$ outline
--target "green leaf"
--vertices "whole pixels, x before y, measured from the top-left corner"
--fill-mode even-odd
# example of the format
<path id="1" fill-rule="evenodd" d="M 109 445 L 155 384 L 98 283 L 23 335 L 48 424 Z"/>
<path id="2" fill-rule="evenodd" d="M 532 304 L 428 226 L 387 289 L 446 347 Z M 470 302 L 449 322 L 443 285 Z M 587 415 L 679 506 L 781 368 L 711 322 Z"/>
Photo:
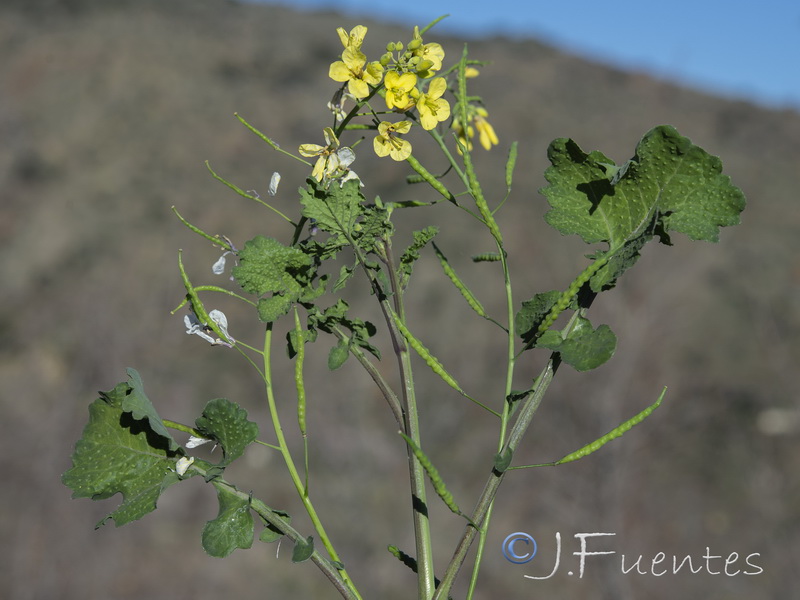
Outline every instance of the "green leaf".
<path id="1" fill-rule="evenodd" d="M 494 458 L 494 468 L 498 473 L 502 473 L 506 471 L 510 465 L 513 457 L 513 452 L 510 448 L 506 448 L 503 453 L 497 453 Z"/>
<path id="2" fill-rule="evenodd" d="M 273 525 L 262 518 L 262 524 L 266 527 L 262 531 L 259 537 L 259 541 L 266 543 L 273 543 L 285 535 Z M 272 509 L 272 512 L 276 514 L 283 519 L 283 520 L 287 525 L 291 523 L 291 516 L 287 513 L 281 510 Z"/>
<path id="3" fill-rule="evenodd" d="M 579 371 L 587 371 L 599 367 L 612 357 L 616 348 L 616 337 L 612 330 L 606 325 L 601 325 L 595 330 L 587 318 L 578 317 L 577 323 L 565 340 L 557 331 L 551 330 L 544 333 L 536 342 L 536 347 L 544 347 L 560 353 L 562 360 Z"/>
<path id="4" fill-rule="evenodd" d="M 292 563 L 298 563 L 303 562 L 309 559 L 313 555 L 314 549 L 314 545 L 313 536 L 309 536 L 305 542 L 297 541 L 294 547 L 292 557 Z"/>
<path id="5" fill-rule="evenodd" d="M 340 272 L 336 282 L 335 283 L 332 290 L 334 293 L 345 287 L 346 283 L 353 275 L 355 271 L 355 265 L 341 265 Z"/>
<path id="6" fill-rule="evenodd" d="M 364 211 L 362 203 L 365 199 L 361 193 L 359 183 L 354 180 L 346 182 L 343 186 L 333 185 L 326 188 L 313 179 L 308 178 L 306 190 L 300 189 L 301 203 L 304 208 L 301 214 L 310 219 L 315 219 L 318 228 L 331 234 L 340 235 L 345 238 L 352 236 L 356 223 Z"/>
<path id="7" fill-rule="evenodd" d="M 150 427 L 154 432 L 167 440 L 171 451 L 176 451 L 179 447 L 178 443 L 174 440 L 160 418 L 151 402 L 144 392 L 143 383 L 140 375 L 134 368 L 127 368 L 126 370 L 129 377 L 129 385 L 130 389 L 122 403 L 122 411 L 129 412 L 135 420 L 148 419 Z"/>
<path id="8" fill-rule="evenodd" d="M 89 406 L 89 420 L 72 456 L 73 466 L 62 476 L 62 482 L 73 491 L 72 498 L 106 499 L 120 493 L 124 499 L 119 508 L 97 523 L 98 528 L 111 518 L 118 527 L 140 518 L 156 508 L 158 498 L 167 487 L 180 481 L 173 467 L 181 454 L 173 439 L 154 430 L 153 422 L 161 422 L 154 413 L 148 412 L 146 417 L 138 420 L 129 412 L 122 409 L 134 389 L 129 383 L 120 383 L 112 391 L 104 392 Z M 131 378 L 141 393 L 141 381 L 136 377 Z M 185 477 L 193 476 L 191 470 Z"/>
<path id="9" fill-rule="evenodd" d="M 257 310 L 259 318 L 262 322 L 269 323 L 274 322 L 289 311 L 293 302 L 298 299 L 293 297 L 278 294 L 268 298 L 260 298 L 257 305 Z"/>
<path id="10" fill-rule="evenodd" d="M 627 249 L 625 261 L 609 261 L 595 276 L 592 287 L 596 292 L 602 287 L 595 282 L 602 280 L 606 288 L 638 258 L 638 249 L 656 233 L 667 244 L 669 231 L 678 231 L 695 240 L 718 241 L 719 227 L 739 224 L 739 216 L 745 205 L 744 195 L 722 172 L 720 160 L 694 145 L 670 126 L 659 126 L 647 133 L 638 144 L 633 158 L 619 167 L 600 152 L 584 153 L 573 140 L 561 138 L 552 142 L 548 150 L 548 158 L 553 165 L 544 173 L 549 185 L 542 189 L 552 208 L 546 215 L 547 222 L 564 234 L 577 234 L 588 244 L 606 242 L 612 255 Z"/>
<path id="11" fill-rule="evenodd" d="M 523 302 L 521 308 L 515 316 L 515 333 L 522 338 L 525 343 L 532 341 L 540 324 L 544 319 L 561 296 L 561 292 L 556 290 L 537 294 L 530 300 Z"/>
<path id="12" fill-rule="evenodd" d="M 346 242 L 355 244 L 366 252 L 372 251 L 375 246 L 375 240 L 389 235 L 392 229 L 389 214 L 384 208 L 373 205 L 364 206 L 365 198 L 361 192 L 359 182 L 353 179 L 341 185 L 331 185 L 326 188 L 310 177 L 306 188 L 300 190 L 303 217 L 315 220 L 318 228 L 331 234 L 337 239 L 336 244 Z"/>
<path id="13" fill-rule="evenodd" d="M 310 330 L 320 329 L 328 333 L 332 333 L 335 327 L 344 328 L 350 331 L 350 343 L 366 350 L 379 359 L 381 355 L 379 350 L 369 342 L 369 338 L 375 335 L 376 329 L 372 323 L 355 318 L 348 318 L 347 313 L 349 306 L 346 301 L 339 299 L 337 303 L 320 313 L 317 309 L 310 310 L 308 326 Z"/>
<path id="14" fill-rule="evenodd" d="M 211 556 L 218 558 L 223 558 L 229 555 L 237 548 L 247 549 L 251 547 L 254 539 L 254 522 L 250 509 L 250 504 L 248 498 L 243 498 L 227 485 L 216 482 L 212 482 L 217 491 L 219 506 L 218 516 L 213 520 L 207 522 L 202 533 L 202 544 L 205 551 Z"/>
<path id="15" fill-rule="evenodd" d="M 340 342 L 330 350 L 328 358 L 328 367 L 331 371 L 336 370 L 344 364 L 349 356 L 349 350 L 347 342 L 340 340 Z"/>
<path id="16" fill-rule="evenodd" d="M 298 248 L 287 247 L 276 240 L 265 236 L 257 236 L 247 242 L 238 254 L 239 264 L 231 270 L 234 278 L 245 291 L 260 296 L 273 292 L 273 297 L 259 299 L 258 312 L 262 321 L 271 322 L 287 312 L 292 303 L 305 294 L 320 295 L 311 284 L 314 274 L 313 259 Z"/>
<path id="17" fill-rule="evenodd" d="M 401 256 L 398 270 L 401 278 L 401 284 L 404 288 L 411 275 L 415 262 L 420 258 L 420 252 L 433 238 L 439 231 L 438 227 L 434 226 L 429 226 L 422 230 L 413 232 L 413 242 L 405 251 Z"/>
<path id="18" fill-rule="evenodd" d="M 218 466 L 227 465 L 243 454 L 245 448 L 258 438 L 258 424 L 248 420 L 247 411 L 229 400 L 220 398 L 212 400 L 207 404 L 201 416 L 195 422 L 197 430 L 205 437 L 214 439 L 221 445 L 224 457 Z"/>

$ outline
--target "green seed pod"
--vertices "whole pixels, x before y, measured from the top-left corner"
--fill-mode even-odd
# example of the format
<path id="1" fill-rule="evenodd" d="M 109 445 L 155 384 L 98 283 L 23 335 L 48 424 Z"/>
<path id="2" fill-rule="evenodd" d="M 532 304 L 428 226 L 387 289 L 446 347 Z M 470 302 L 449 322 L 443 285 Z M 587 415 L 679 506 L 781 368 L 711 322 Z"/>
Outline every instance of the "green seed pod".
<path id="1" fill-rule="evenodd" d="M 438 375 L 442 380 L 461 394 L 465 393 L 454 378 L 445 370 L 443 366 L 417 338 L 415 338 L 399 318 L 395 317 L 395 324 L 402 335 L 411 348 L 418 354 L 434 373 Z"/>
<path id="2" fill-rule="evenodd" d="M 484 254 L 475 255 L 470 258 L 474 262 L 499 262 L 501 259 L 501 255 L 498 253 L 482 253 Z"/>
<path id="3" fill-rule="evenodd" d="M 659 407 L 666 393 L 665 387 L 657 401 L 630 419 L 620 425 L 600 438 L 574 452 L 567 455 L 553 464 L 557 465 L 572 462 L 584 457 L 596 451 L 609 442 L 621 436 L 628 431 L 634 426 L 640 423 L 652 413 L 655 409 Z"/>
<path id="4" fill-rule="evenodd" d="M 420 448 L 416 445 L 412 439 L 402 432 L 399 432 L 406 442 L 414 455 L 426 472 L 433 486 L 435 491 L 445 504 L 453 513 L 464 516 L 455 502 L 452 494 L 447 488 L 443 480 L 438 471 L 429 459 Z"/>
<path id="5" fill-rule="evenodd" d="M 461 294 L 473 310 L 481 317 L 486 317 L 485 309 L 477 299 L 461 280 L 449 263 L 447 259 L 434 242 L 432 246 L 436 254 L 445 273 Z"/>

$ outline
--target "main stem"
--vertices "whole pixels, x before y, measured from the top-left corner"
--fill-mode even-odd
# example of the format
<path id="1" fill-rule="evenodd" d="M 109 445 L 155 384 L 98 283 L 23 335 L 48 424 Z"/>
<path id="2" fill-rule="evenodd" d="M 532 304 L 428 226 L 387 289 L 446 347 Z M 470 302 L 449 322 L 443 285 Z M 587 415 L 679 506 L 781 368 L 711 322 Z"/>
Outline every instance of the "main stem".
<path id="1" fill-rule="evenodd" d="M 412 510 L 416 544 L 418 584 L 418 599 L 423 600 L 431 599 L 435 590 L 435 579 L 429 518 L 426 494 L 424 469 L 408 445 L 407 447 L 412 498 Z M 421 448 L 421 437 L 410 353 L 404 339 L 398 332 L 391 314 L 384 310 L 386 320 L 389 325 L 398 359 L 403 388 L 402 393 L 405 422 L 405 433 L 417 446 Z M 390 245 L 385 245 L 387 267 L 393 292 L 394 310 L 401 321 L 405 322 L 404 307 L 402 297 L 403 292 L 398 280 Z"/>

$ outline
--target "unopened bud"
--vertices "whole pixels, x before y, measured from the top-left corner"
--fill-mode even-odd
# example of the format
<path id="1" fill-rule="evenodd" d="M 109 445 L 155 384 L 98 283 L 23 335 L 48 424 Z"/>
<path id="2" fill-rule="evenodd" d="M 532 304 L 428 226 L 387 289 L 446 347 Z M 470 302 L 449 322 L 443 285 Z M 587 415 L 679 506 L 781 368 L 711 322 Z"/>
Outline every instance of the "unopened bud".
<path id="1" fill-rule="evenodd" d="M 414 38 L 408 45 L 408 50 L 413 51 L 418 49 L 422 44 L 422 39 L 420 38 Z"/>
<path id="2" fill-rule="evenodd" d="M 428 59 L 423 59 L 418 62 L 416 66 L 417 72 L 422 72 L 427 71 L 434 66 L 434 62 Z"/>

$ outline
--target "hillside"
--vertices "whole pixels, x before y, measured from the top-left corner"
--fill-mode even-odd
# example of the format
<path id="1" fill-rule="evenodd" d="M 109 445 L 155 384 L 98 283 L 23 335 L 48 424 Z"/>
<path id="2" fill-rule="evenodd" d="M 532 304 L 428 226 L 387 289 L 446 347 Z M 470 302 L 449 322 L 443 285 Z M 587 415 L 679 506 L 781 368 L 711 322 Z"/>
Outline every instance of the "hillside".
<path id="1" fill-rule="evenodd" d="M 186 337 L 181 315 L 169 315 L 184 295 L 176 264 L 180 247 L 193 280 L 217 283 L 208 269 L 219 253 L 180 225 L 170 206 L 198 225 L 241 242 L 257 234 L 285 236 L 278 220 L 211 179 L 203 162 L 237 185 L 265 193 L 272 171 L 282 172 L 279 208 L 295 215 L 304 170 L 265 146 L 232 116 L 237 112 L 287 148 L 320 141 L 334 84 L 325 75 L 341 48 L 334 28 L 354 26 L 333 14 L 310 14 L 220 0 L 127 1 L 71 0 L 3 1 L 0 5 L 0 281 L 2 293 L 0 365 L 4 484 L 0 489 L 0 597 L 12 599 L 254 598 L 335 597 L 315 568 L 289 564 L 290 550 L 261 544 L 221 562 L 202 554 L 198 526 L 216 515 L 215 499 L 200 485 L 170 491 L 154 515 L 125 528 L 92 528 L 117 502 L 72 501 L 60 481 L 96 390 L 108 390 L 135 366 L 165 417 L 190 421 L 209 399 L 224 396 L 241 403 L 263 423 L 261 388 L 241 360 Z M 497 217 L 512 246 L 511 266 L 520 301 L 539 291 L 564 287 L 585 262 L 583 245 L 548 228 L 541 219 L 548 206 L 540 194 L 548 142 L 565 136 L 622 162 L 649 128 L 666 122 L 724 161 L 725 171 L 749 198 L 741 226 L 724 231 L 718 245 L 698 245 L 676 235 L 674 249 L 648 248 L 637 267 L 593 308 L 593 322 L 610 324 L 621 341 L 613 362 L 590 374 L 563 373 L 532 429 L 520 461 L 544 462 L 578 447 L 653 401 L 664 384 L 670 391 L 659 416 L 591 459 L 567 469 L 515 474 L 501 490 L 478 598 L 788 598 L 794 590 L 800 484 L 797 450 L 800 434 L 794 369 L 800 359 L 800 209 L 800 114 L 729 101 L 580 59 L 535 41 L 497 40 L 469 40 L 470 56 L 491 62 L 474 82 L 500 138 L 500 148 L 478 156 L 486 194 L 501 197 L 507 147 L 518 139 L 520 155 L 514 192 Z M 309 395 L 310 434 L 326 449 L 311 458 L 317 504 L 328 507 L 332 535 L 369 598 L 400 598 L 413 579 L 384 549 L 389 542 L 408 549 L 405 461 L 388 411 L 352 361 Z M 515 530 L 537 532 L 544 541 L 582 531 L 616 531 L 620 553 L 669 556 L 760 552 L 765 574 L 753 577 L 620 575 L 618 562 L 599 566 L 591 577 L 532 582 L 499 554 L 502 537 Z M 499 346 L 489 327 L 463 328 L 468 312 L 428 254 L 413 277 L 423 304 L 408 308 L 432 347 L 464 386 L 484 398 L 497 393 Z M 448 482 L 457 495 L 471 502 L 483 484 L 485 468 L 470 468 L 492 450 L 496 433 L 477 425 L 478 412 L 452 412 L 462 398 L 445 394 L 421 367 L 417 382 L 433 396 L 423 409 L 431 424 L 424 434 L 440 471 L 467 475 Z M 488 296 L 492 283 L 469 261 L 471 222 L 439 205 L 427 213 L 411 211 L 400 229 L 405 233 L 430 221 L 451 226 L 438 241 L 469 285 L 484 291 L 489 311 L 501 301 Z M 254 449 L 237 475 L 272 505 L 300 514 L 277 459 Z M 406 167 L 370 157 L 368 138 L 357 158 L 368 196 L 425 199 L 428 192 L 405 186 Z M 365 50 L 377 56 L 386 40 L 406 40 L 411 32 L 385 23 L 362 22 L 370 27 Z M 377 323 L 373 308 L 351 285 L 353 307 Z M 436 37 L 451 58 L 459 56 L 464 40 Z M 439 532 L 451 541 L 461 530 L 456 518 Z M 360 478 L 344 480 L 337 473 L 356 465 Z M 313 359 L 324 373 L 324 355 Z"/>

